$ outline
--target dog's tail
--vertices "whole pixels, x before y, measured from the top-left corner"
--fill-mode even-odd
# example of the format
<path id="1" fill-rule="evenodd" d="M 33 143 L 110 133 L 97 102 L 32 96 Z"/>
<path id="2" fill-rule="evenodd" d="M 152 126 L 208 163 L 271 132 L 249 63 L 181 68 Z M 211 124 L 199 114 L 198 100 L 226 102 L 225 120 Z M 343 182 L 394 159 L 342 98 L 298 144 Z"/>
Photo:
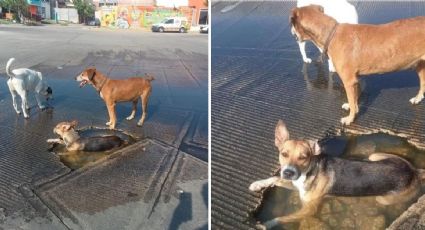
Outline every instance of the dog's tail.
<path id="1" fill-rule="evenodd" d="M 12 78 L 13 77 L 15 76 L 11 71 L 10 69 L 12 64 L 15 60 L 15 58 L 10 58 L 7 63 L 6 66 L 6 72 L 8 76 Z"/>
<path id="2" fill-rule="evenodd" d="M 145 79 L 150 82 L 156 79 L 151 75 L 146 73 L 145 74 Z"/>
<path id="3" fill-rule="evenodd" d="M 418 175 L 421 182 L 424 183 L 425 181 L 425 169 L 417 169 Z"/>

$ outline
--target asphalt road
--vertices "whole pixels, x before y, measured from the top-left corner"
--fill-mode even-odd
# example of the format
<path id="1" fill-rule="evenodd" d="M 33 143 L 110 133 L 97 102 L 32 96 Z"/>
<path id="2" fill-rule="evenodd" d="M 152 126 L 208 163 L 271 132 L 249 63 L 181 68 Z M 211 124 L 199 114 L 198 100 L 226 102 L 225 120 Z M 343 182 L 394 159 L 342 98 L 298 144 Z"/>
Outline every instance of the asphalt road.
<path id="1" fill-rule="evenodd" d="M 142 228 L 163 229 L 164 224 L 172 228 L 180 226 L 184 229 L 203 228 L 207 226 L 207 194 L 208 98 L 208 36 L 203 34 L 153 33 L 146 31 L 101 29 L 76 25 L 64 26 L 45 26 L 29 27 L 17 25 L 0 26 L 0 224 L 2 228 L 49 229 L 138 229 Z M 51 130 L 60 121 L 76 119 L 80 122 L 79 128 L 96 127 L 104 128 L 108 117 L 105 105 L 91 86 L 80 89 L 73 78 L 88 66 L 94 66 L 100 71 L 112 78 L 119 79 L 131 76 L 140 76 L 146 73 L 154 74 L 153 90 L 148 107 L 148 115 L 144 127 L 136 127 L 136 121 L 126 121 L 125 117 L 130 113 L 130 103 L 122 103 L 117 106 L 118 123 L 116 128 L 132 135 L 137 142 L 99 161 L 91 163 L 77 170 L 72 170 L 64 165 L 57 156 L 47 150 L 46 139 L 55 137 Z M 30 118 L 26 120 L 15 114 L 6 84 L 5 64 L 10 57 L 16 57 L 14 68 L 25 67 L 41 71 L 52 89 L 55 99 L 50 103 L 54 108 L 51 112 L 41 111 L 36 107 L 34 98 L 30 96 L 31 102 Z M 140 117 L 140 104 L 136 117 Z"/>

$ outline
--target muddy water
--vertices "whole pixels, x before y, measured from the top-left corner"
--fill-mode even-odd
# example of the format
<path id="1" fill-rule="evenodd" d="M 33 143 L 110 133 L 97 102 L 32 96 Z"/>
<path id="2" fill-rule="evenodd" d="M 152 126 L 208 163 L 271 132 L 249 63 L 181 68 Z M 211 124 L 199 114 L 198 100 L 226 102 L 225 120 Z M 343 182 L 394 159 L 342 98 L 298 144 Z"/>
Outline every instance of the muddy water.
<path id="1" fill-rule="evenodd" d="M 408 203 L 402 203 L 386 206 L 379 204 L 375 201 L 375 197 L 338 197 L 336 198 L 326 198 L 322 203 L 317 214 L 311 218 L 305 218 L 299 223 L 276 227 L 275 229 L 385 229 L 413 203 L 418 199 L 416 198 Z M 359 136 L 351 135 L 345 135 L 325 140 L 321 143 L 323 149 L 326 154 L 345 158 L 358 159 L 363 159 L 368 157 L 371 153 L 378 152 L 392 153 L 403 157 L 419 168 L 425 168 L 425 151 L 422 151 L 409 144 L 405 139 L 380 133 L 379 134 L 363 135 Z M 297 192 L 291 191 L 281 188 L 273 188 L 265 193 L 265 200 L 256 214 L 257 221 L 263 222 L 276 217 L 292 213 L 300 208 L 301 204 Z M 422 187 L 421 194 L 425 193 Z"/>
<path id="2" fill-rule="evenodd" d="M 126 144 L 122 147 L 102 152 L 87 152 L 83 151 L 69 152 L 66 150 L 65 146 L 61 145 L 56 145 L 51 151 L 55 153 L 60 159 L 63 164 L 70 168 L 74 170 L 82 167 L 88 164 L 99 160 L 111 154 L 119 149 L 132 144 L 136 142 L 136 139 L 129 135 L 123 132 L 116 130 L 103 129 L 93 128 L 86 128 L 88 129 L 78 130 L 80 137 L 87 137 L 102 136 L 115 135 L 126 141 Z"/>

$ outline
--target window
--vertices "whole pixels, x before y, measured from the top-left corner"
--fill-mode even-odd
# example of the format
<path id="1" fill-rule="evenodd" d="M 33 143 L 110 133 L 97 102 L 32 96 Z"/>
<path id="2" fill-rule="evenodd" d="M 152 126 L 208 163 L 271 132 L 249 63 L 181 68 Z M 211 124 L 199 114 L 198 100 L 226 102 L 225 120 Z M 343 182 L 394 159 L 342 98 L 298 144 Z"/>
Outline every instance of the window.
<path id="1" fill-rule="evenodd" d="M 165 24 L 173 24 L 174 23 L 174 19 L 170 19 L 166 21 Z"/>

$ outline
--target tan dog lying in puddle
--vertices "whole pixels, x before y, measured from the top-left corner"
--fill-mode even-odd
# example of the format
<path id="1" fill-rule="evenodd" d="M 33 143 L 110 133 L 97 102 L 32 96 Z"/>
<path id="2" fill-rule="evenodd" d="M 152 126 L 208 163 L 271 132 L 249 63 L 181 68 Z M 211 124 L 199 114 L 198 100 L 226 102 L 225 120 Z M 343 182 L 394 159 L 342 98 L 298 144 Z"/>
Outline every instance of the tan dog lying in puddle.
<path id="1" fill-rule="evenodd" d="M 79 136 L 78 132 L 75 129 L 78 123 L 76 120 L 69 122 L 60 122 L 52 131 L 57 134 L 61 137 L 57 139 L 48 139 L 47 142 L 52 144 L 56 143 L 65 145 L 68 151 L 79 151 L 96 152 L 105 151 L 120 147 L 125 144 L 124 140 L 117 136 L 104 136 L 86 137 L 84 138 Z"/>
<path id="2" fill-rule="evenodd" d="M 315 214 L 323 198 L 330 196 L 376 196 L 376 201 L 381 204 L 386 205 L 407 201 L 413 198 L 419 191 L 421 182 L 425 179 L 425 170 L 414 168 L 409 162 L 402 158 L 391 154 L 377 153 L 371 154 L 367 160 L 351 160 L 328 156 L 321 153 L 318 143 L 314 141 L 298 140 L 290 140 L 288 130 L 283 122 L 279 121 L 275 130 L 275 144 L 279 152 L 279 160 L 281 169 L 280 176 L 276 176 L 254 182 L 248 187 L 252 191 L 259 191 L 265 188 L 276 186 L 284 187 L 292 190 L 297 189 L 302 203 L 302 208 L 298 211 L 289 215 L 275 218 L 264 223 L 264 228 L 271 228 L 279 224 L 300 221 L 304 218 Z"/>

